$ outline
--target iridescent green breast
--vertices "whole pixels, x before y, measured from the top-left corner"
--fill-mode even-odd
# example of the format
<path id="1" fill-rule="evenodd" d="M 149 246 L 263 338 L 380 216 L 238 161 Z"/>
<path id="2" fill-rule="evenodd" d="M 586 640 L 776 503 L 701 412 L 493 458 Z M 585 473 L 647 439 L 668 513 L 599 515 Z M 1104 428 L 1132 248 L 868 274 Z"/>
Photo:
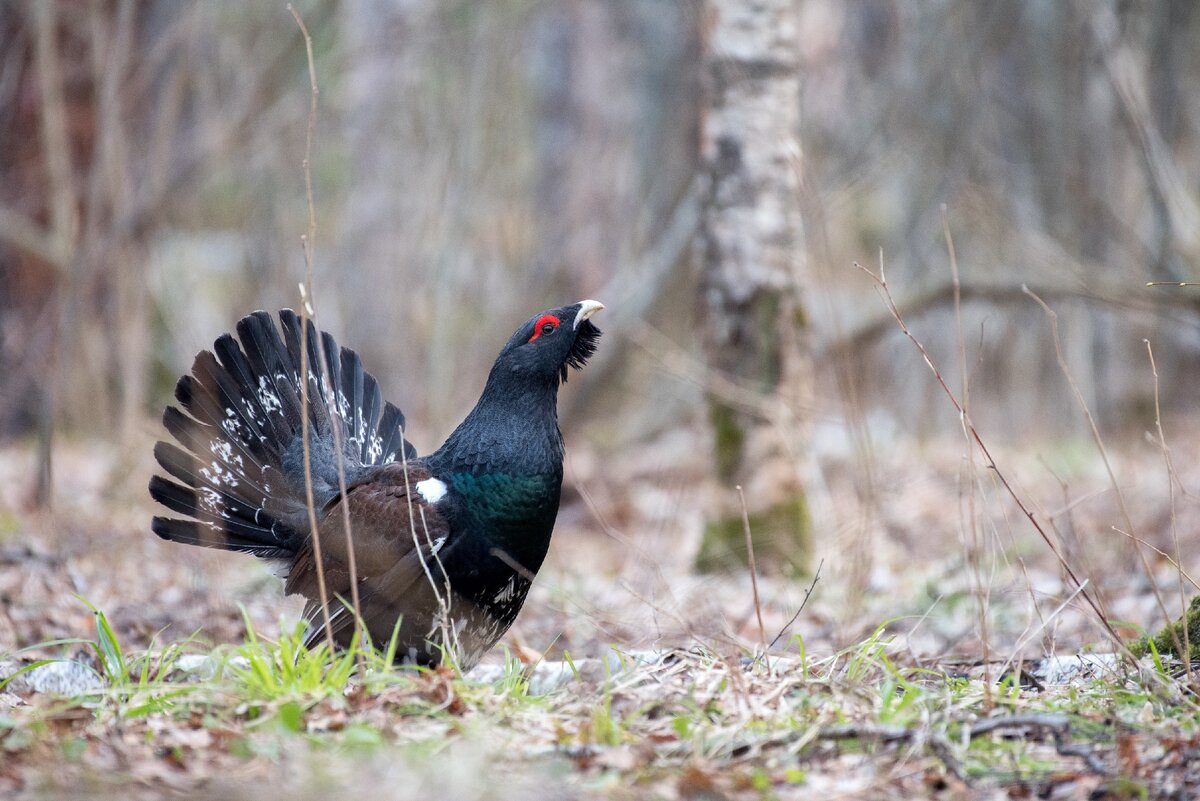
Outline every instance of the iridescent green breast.
<path id="1" fill-rule="evenodd" d="M 479 474 L 455 473 L 450 478 L 462 500 L 471 522 L 480 527 L 503 535 L 552 525 L 557 512 L 561 481 L 558 476 L 549 474 L 517 475 L 502 473 Z"/>

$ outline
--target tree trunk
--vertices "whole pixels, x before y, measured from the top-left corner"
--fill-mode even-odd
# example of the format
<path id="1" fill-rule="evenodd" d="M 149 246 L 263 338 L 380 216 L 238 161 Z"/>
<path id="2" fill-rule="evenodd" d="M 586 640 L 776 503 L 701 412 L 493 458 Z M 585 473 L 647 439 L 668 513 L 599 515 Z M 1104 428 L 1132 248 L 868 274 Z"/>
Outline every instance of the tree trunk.
<path id="1" fill-rule="evenodd" d="M 709 400 L 718 479 L 727 487 L 715 520 L 707 529 L 700 556 L 701 567 L 715 567 L 745 549 L 735 483 L 744 487 L 758 559 L 803 571 L 807 566 L 810 521 L 804 492 L 807 430 L 805 419 L 811 385 L 811 359 L 801 291 L 804 284 L 804 237 L 800 210 L 799 77 L 796 49 L 798 5 L 794 0 L 709 0 L 705 77 L 707 82 L 701 148 L 708 185 L 698 250 L 702 275 L 707 347 L 711 366 L 733 382 L 714 380 Z"/>

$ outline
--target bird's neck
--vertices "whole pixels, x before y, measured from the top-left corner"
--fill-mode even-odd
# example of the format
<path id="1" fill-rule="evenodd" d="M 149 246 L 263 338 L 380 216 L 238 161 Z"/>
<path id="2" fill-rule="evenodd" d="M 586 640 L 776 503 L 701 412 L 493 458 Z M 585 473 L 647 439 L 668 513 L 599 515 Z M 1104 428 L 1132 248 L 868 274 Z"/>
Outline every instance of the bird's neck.
<path id="1" fill-rule="evenodd" d="M 505 576 L 518 564 L 520 573 L 535 574 L 545 557 L 558 508 L 563 474 L 563 442 L 557 423 L 557 387 L 548 383 L 535 385 L 514 381 L 512 375 L 494 370 L 478 403 L 442 446 L 426 460 L 433 471 L 450 485 L 453 501 L 448 513 L 460 517 L 462 523 L 479 534 L 471 546 L 487 550 L 486 564 L 502 565 Z M 503 553 L 498 562 L 490 557 Z"/>
<path id="2" fill-rule="evenodd" d="M 477 474 L 552 475 L 561 480 L 562 470 L 563 442 L 557 422 L 557 385 L 549 382 L 535 383 L 514 380 L 512 375 L 493 371 L 477 404 L 436 453 L 430 456 L 431 463 L 447 471 Z"/>

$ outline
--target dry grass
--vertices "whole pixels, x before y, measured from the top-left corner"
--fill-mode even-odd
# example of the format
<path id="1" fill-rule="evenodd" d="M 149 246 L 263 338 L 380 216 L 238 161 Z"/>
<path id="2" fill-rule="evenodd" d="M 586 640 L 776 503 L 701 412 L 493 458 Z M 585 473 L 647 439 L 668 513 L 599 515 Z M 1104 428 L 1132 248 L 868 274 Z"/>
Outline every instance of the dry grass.
<path id="1" fill-rule="evenodd" d="M 1076 797 L 1125 779 L 1157 797 L 1195 780 L 1185 759 L 1200 743 L 1183 680 L 1126 670 L 1053 678 L 1033 661 L 1101 642 L 1104 634 L 1052 557 L 1018 520 L 990 519 L 985 531 L 991 683 L 985 679 L 975 586 L 959 546 L 959 445 L 895 443 L 878 458 L 880 533 L 861 613 L 846 619 L 848 554 L 833 535 L 820 537 L 826 568 L 807 608 L 762 663 L 758 610 L 769 641 L 795 614 L 810 579 L 790 580 L 761 562 L 757 610 L 747 572 L 701 576 L 688 569 L 689 510 L 714 490 L 679 465 L 704 442 L 673 435 L 617 466 L 584 450 L 572 451 L 566 502 L 549 560 L 507 645 L 520 658 L 506 665 L 500 651 L 474 676 L 386 674 L 340 687 L 264 697 L 235 677 L 54 699 L 37 693 L 6 694 L 0 718 L 4 792 L 21 797 L 56 797 L 86 786 L 113 797 L 177 790 L 191 796 L 249 797 L 264 782 L 305 799 L 371 776 L 385 797 L 685 797 L 984 797 L 1024 788 Z M 109 452 L 79 448 L 63 455 L 61 474 L 74 477 L 73 500 L 51 518 L 20 513 L 32 453 L 17 447 L 0 457 L 2 500 L 0 641 L 22 647 L 58 638 L 95 639 L 92 616 L 75 592 L 107 611 L 126 652 L 183 640 L 199 629 L 192 652 L 227 654 L 246 638 L 238 604 L 245 604 L 254 629 L 275 637 L 279 616 L 298 612 L 253 560 L 161 544 L 144 529 L 150 506 L 133 480 L 151 465 L 130 468 Z M 1087 543 L 1094 586 L 1102 586 L 1115 618 L 1148 627 L 1162 621 L 1150 584 L 1127 564 L 1125 537 L 1109 528 L 1121 513 L 1104 470 L 1070 442 L 1025 453 L 996 449 L 1038 514 Z M 1122 441 L 1110 457 L 1136 528 L 1165 552 L 1195 553 L 1198 511 L 1187 495 L 1169 493 L 1157 441 Z M 821 459 L 831 508 L 849 508 L 855 489 L 834 452 Z M 1179 596 L 1177 567 L 1147 551 L 1165 600 Z M 614 644 L 627 654 L 682 647 L 648 664 L 599 662 Z M 1003 488 L 980 482 L 980 509 L 1002 509 Z M 1200 482 L 1200 467 L 1180 464 L 1175 479 L 1186 489 Z M 76 644 L 27 655 L 85 656 L 93 649 Z M 1045 464 L 1064 477 L 1073 500 L 1066 505 Z M 566 656 L 580 669 L 578 677 L 551 663 Z M 567 684 L 548 690 L 545 678 L 566 676 Z M 1180 452 L 1198 443 L 1176 439 Z"/>

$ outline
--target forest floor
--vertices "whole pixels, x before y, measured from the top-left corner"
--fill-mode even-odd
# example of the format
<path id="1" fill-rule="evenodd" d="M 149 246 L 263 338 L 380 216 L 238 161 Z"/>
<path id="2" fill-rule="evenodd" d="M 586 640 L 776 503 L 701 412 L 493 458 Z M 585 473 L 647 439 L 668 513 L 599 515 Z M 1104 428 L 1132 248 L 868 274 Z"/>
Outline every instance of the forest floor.
<path id="1" fill-rule="evenodd" d="M 59 449 L 54 511 L 28 511 L 35 455 L 27 445 L 0 449 L 0 680 L 33 660 L 57 660 L 19 675 L 0 690 L 0 796 L 8 798 L 149 798 L 172 793 L 188 798 L 339 797 L 352 788 L 378 799 L 629 798 L 1190 798 L 1200 796 L 1200 716 L 1192 677 L 1166 663 L 1124 659 L 1061 563 L 1067 563 L 1124 638 L 1176 616 L 1197 587 L 1173 562 L 1200 554 L 1200 467 L 1180 455 L 1200 453 L 1200 438 L 1175 438 L 1173 476 L 1153 435 L 1108 444 L 1115 484 L 1088 439 L 1033 449 L 995 450 L 996 463 L 1064 559 L 1057 559 L 990 470 L 964 459 L 961 443 L 891 444 L 872 455 L 870 490 L 864 492 L 857 456 L 827 443 L 814 478 L 815 569 L 793 577 L 760 558 L 758 609 L 746 569 L 706 575 L 692 570 L 705 495 L 725 491 L 692 472 L 695 438 L 673 434 L 614 466 L 585 451 L 570 454 L 567 492 L 550 556 L 516 627 L 480 667 L 468 674 L 386 669 L 372 653 L 352 658 L 291 654 L 298 605 L 255 560 L 162 543 L 148 531 L 150 462 L 86 442 Z"/>

